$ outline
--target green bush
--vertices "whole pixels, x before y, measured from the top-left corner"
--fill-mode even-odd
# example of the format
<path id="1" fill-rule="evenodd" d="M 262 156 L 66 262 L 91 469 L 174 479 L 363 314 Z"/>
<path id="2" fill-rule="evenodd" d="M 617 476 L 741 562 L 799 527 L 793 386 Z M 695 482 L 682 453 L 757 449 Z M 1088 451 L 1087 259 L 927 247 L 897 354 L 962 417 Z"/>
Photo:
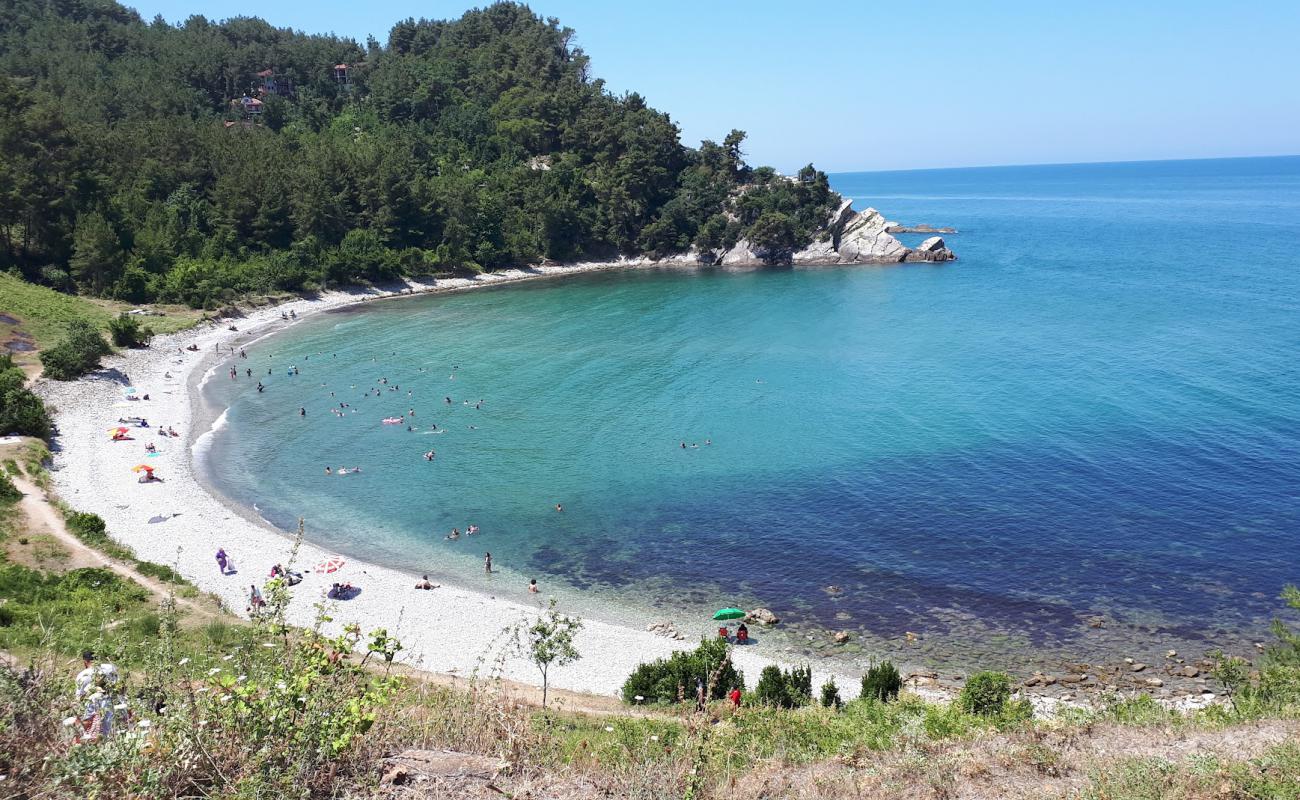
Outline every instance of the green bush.
<path id="1" fill-rule="evenodd" d="M 967 681 L 960 694 L 958 702 L 961 708 L 969 713 L 981 716 L 995 716 L 1003 712 L 1011 695 L 1011 683 L 1008 674 L 1000 672 L 984 671 L 972 675 Z"/>
<path id="2" fill-rule="evenodd" d="M 763 705 L 780 708 L 794 708 L 806 705 L 811 702 L 811 670 L 809 666 L 795 667 L 786 673 L 774 665 L 768 665 L 762 672 L 754 693 L 757 702 Z"/>
<path id="3" fill-rule="evenodd" d="M 172 568 L 168 566 L 138 559 L 135 563 L 136 569 L 140 574 L 170 583 L 179 584 L 187 584 L 186 579 Z"/>
<path id="4" fill-rule="evenodd" d="M 861 684 L 861 697 L 865 699 L 874 699 L 885 702 L 897 699 L 901 689 L 902 682 L 900 673 L 890 661 L 884 661 L 877 665 L 873 665 L 863 677 Z"/>
<path id="5" fill-rule="evenodd" d="M 781 708 L 791 708 L 795 705 L 790 695 L 788 686 L 785 676 L 777 665 L 768 665 L 762 671 L 754 692 L 755 700 L 762 705 Z"/>
<path id="6" fill-rule="evenodd" d="M 40 398 L 26 388 L 26 378 L 22 371 L 15 366 L 10 355 L 4 353 L 0 358 L 0 435 L 21 435 L 48 438 L 51 428 L 51 421 L 47 410 Z"/>
<path id="7" fill-rule="evenodd" d="M 621 693 L 625 702 L 676 703 L 679 699 L 694 700 L 696 679 L 703 679 L 709 688 L 711 699 L 723 699 L 733 686 L 743 690 L 745 685 L 743 673 L 736 669 L 730 658 L 729 646 L 720 639 L 704 639 L 695 651 L 676 651 L 670 657 L 639 665 L 624 683 Z M 635 700 L 639 695 L 643 701 Z"/>
<path id="8" fill-rule="evenodd" d="M 99 367 L 101 357 L 111 352 L 110 347 L 101 334 L 89 323 L 83 320 L 73 320 L 69 325 L 65 338 L 52 348 L 41 353 L 40 357 L 47 377 L 57 380 L 73 380 Z"/>
<path id="9" fill-rule="evenodd" d="M 123 312 L 116 318 L 110 320 L 108 324 L 113 343 L 116 347 L 136 348 L 146 346 L 153 335 L 152 329 L 142 325 L 135 317 Z"/>
<path id="10" fill-rule="evenodd" d="M 7 473 L 0 472 L 0 504 L 10 504 L 15 503 L 22 498 L 21 492 L 17 489 Z"/>
<path id="11" fill-rule="evenodd" d="M 823 707 L 838 709 L 842 707 L 843 702 L 840 696 L 839 690 L 833 679 L 829 679 L 821 686 L 821 696 L 820 700 Z"/>

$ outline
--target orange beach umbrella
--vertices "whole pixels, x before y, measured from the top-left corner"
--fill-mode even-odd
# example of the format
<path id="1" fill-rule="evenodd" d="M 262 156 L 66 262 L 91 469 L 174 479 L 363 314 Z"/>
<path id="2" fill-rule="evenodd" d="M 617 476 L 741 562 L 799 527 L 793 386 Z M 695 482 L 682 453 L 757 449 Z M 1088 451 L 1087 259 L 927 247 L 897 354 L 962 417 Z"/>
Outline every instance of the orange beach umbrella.
<path id="1" fill-rule="evenodd" d="M 135 472 L 139 472 L 143 471 L 151 473 L 154 471 L 154 467 L 144 464 L 139 464 L 131 468 L 131 471 Z"/>

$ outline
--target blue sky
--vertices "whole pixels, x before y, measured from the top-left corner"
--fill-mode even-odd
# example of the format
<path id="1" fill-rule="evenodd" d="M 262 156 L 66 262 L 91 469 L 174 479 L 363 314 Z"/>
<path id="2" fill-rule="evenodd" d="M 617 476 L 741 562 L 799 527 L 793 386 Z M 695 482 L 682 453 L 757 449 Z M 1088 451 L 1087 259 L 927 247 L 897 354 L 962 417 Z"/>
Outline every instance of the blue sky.
<path id="1" fill-rule="evenodd" d="M 577 30 L 577 42 L 592 58 L 594 72 L 614 91 L 637 90 L 654 106 L 670 113 L 690 145 L 737 127 L 748 132 L 747 158 L 789 171 L 811 160 L 827 171 L 1288 154 L 1300 153 L 1300 1 L 1252 0 L 1232 4 L 1204 2 L 899 2 L 798 2 L 707 0 L 623 3 L 606 0 L 538 0 L 529 6 Z M 391 22 L 408 17 L 456 17 L 469 6 L 462 2 L 398 0 L 125 0 L 148 19 L 159 13 L 174 23 L 196 12 L 217 20 L 236 15 L 260 16 L 279 26 L 385 41 Z"/>

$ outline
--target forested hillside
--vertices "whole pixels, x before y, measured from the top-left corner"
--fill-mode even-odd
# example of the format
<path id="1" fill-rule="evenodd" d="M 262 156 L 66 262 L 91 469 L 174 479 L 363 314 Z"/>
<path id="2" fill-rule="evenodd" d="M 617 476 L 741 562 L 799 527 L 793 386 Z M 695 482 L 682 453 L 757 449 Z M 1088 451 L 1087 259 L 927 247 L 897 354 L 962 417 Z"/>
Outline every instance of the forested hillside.
<path id="1" fill-rule="evenodd" d="M 386 43 L 298 33 L 250 17 L 214 22 L 196 15 L 178 26 L 143 19 L 112 0 L 9 0 L 0 9 L 0 268 L 55 288 L 127 300 L 211 305 L 237 295 L 441 271 L 484 270 L 539 261 L 666 253 L 731 245 L 742 235 L 779 248 L 807 244 L 837 199 L 823 174 L 808 166 L 792 181 L 744 163 L 739 130 L 695 148 L 684 146 L 675 123 L 635 94 L 616 96 L 590 75 L 588 58 L 572 42 L 573 31 L 514 3 L 498 3 L 453 21 L 405 20 L 394 25 Z"/>

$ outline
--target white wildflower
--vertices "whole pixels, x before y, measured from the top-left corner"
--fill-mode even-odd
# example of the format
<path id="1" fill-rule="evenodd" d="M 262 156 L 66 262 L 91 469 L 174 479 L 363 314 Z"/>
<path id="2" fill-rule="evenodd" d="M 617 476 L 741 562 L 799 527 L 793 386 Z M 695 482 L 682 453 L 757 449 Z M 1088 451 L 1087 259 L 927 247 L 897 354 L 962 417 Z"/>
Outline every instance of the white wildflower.
<path id="1" fill-rule="evenodd" d="M 650 738 L 651 741 L 655 741 L 655 742 L 659 741 L 659 736 L 657 735 L 651 735 Z"/>
<path id="2" fill-rule="evenodd" d="M 129 706 L 125 703 L 118 703 L 113 706 L 114 710 L 126 710 Z"/>
<path id="3" fill-rule="evenodd" d="M 614 729 L 615 730 L 613 726 L 605 726 L 605 731 L 608 732 L 614 732 Z"/>
<path id="4" fill-rule="evenodd" d="M 183 666 L 190 662 L 190 657 L 183 657 L 178 663 L 179 666 Z"/>
<path id="5" fill-rule="evenodd" d="M 151 727 L 152 723 L 150 720 L 146 719 L 137 723 L 137 727 L 140 728 L 147 729 Z"/>
<path id="6" fill-rule="evenodd" d="M 76 716 L 71 716 L 64 719 L 62 724 L 66 727 L 72 727 L 76 724 L 77 720 Z"/>
<path id="7" fill-rule="evenodd" d="M 273 642 L 268 641 L 263 643 L 263 647 L 268 648 L 273 648 L 277 645 Z"/>
<path id="8" fill-rule="evenodd" d="M 207 674 L 210 676 L 214 675 L 220 672 L 222 669 L 215 667 L 210 669 L 209 669 Z"/>
<path id="9" fill-rule="evenodd" d="M 223 661 L 231 661 L 234 657 L 233 653 L 229 655 L 223 656 Z"/>
<path id="10" fill-rule="evenodd" d="M 197 689 L 197 693 L 204 693 L 209 691 L 209 687 L 205 686 L 202 686 Z"/>

